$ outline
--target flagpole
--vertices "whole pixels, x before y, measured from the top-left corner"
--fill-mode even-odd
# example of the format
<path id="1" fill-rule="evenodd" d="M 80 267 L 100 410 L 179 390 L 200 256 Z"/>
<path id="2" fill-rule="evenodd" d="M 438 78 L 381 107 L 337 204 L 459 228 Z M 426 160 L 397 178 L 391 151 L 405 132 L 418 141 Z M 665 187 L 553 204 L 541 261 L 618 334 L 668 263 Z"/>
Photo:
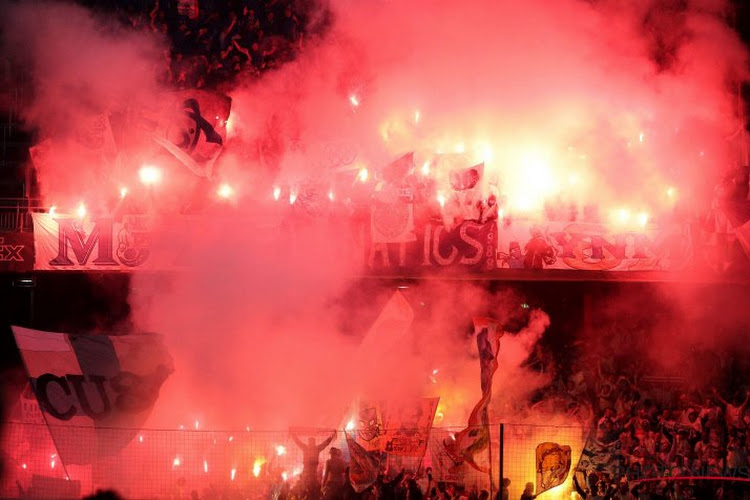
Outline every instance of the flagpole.
<path id="1" fill-rule="evenodd" d="M 492 467 L 493 459 L 492 461 L 491 427 L 487 423 L 487 430 L 489 438 L 488 455 L 489 453 L 489 478 L 490 484 L 489 488 L 490 494 L 490 500 L 494 500 L 493 491 L 493 465 Z"/>

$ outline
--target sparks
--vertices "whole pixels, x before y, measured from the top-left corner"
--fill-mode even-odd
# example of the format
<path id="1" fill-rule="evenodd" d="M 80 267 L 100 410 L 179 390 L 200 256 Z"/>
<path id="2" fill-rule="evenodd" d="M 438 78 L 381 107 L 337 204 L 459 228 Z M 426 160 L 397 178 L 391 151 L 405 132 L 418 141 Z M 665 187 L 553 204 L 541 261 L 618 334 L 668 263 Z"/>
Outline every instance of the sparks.
<path id="1" fill-rule="evenodd" d="M 281 193 L 281 188 L 277 186 L 276 185 L 273 189 L 273 197 L 275 201 L 278 201 L 280 197 Z"/>
<path id="2" fill-rule="evenodd" d="M 83 202 L 80 202 L 77 208 L 76 213 L 79 219 L 81 219 L 85 217 L 87 213 L 86 207 L 85 206 Z"/>
<path id="3" fill-rule="evenodd" d="M 147 186 L 151 186 L 159 183 L 162 178 L 162 174 L 161 170 L 157 167 L 150 165 L 143 165 L 139 171 L 139 178 L 142 184 Z"/>

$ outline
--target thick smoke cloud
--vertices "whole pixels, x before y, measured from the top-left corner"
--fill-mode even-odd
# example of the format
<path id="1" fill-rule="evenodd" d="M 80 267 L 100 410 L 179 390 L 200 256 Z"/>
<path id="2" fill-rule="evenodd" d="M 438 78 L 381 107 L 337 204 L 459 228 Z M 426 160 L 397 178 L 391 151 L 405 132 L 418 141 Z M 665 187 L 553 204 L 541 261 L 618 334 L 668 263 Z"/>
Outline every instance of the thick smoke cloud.
<path id="1" fill-rule="evenodd" d="M 461 424 L 477 398 L 478 370 L 473 340 L 465 332 L 474 314 L 505 317 L 519 307 L 517 298 L 487 293 L 483 288 L 426 283 L 404 292 L 417 317 L 397 350 L 385 352 L 365 373 L 355 364 L 368 328 L 394 291 L 368 283 L 352 285 L 363 259 L 344 207 L 356 197 L 356 172 L 364 166 L 373 172 L 404 152 L 415 151 L 418 165 L 439 153 L 461 153 L 466 164 L 485 160 L 487 181 L 499 184 L 510 212 L 534 217 L 547 199 L 563 198 L 600 206 L 602 212 L 624 205 L 659 216 L 672 210 L 663 193 L 671 186 L 697 206 L 708 206 L 715 179 L 742 158 L 742 133 L 735 86 L 747 77 L 747 53 L 723 19 L 729 4 L 721 1 L 481 1 L 410 0 L 401 2 L 361 1 L 331 3 L 331 29 L 306 41 L 296 60 L 259 78 L 242 82 L 230 92 L 233 102 L 230 137 L 217 174 L 237 187 L 236 205 L 207 224 L 196 223 L 180 243 L 190 272 L 171 275 L 134 275 L 131 299 L 135 327 L 165 333 L 178 370 L 165 386 L 153 423 L 172 426 L 197 420 L 213 427 L 245 426 L 279 428 L 293 424 L 336 425 L 358 395 L 431 396 L 437 390 L 445 399 L 444 424 Z M 8 47 L 30 64 L 35 97 L 24 116 L 43 135 L 64 141 L 86 117 L 136 101 L 149 105 L 159 93 L 153 76 L 166 41 L 128 33 L 76 6 L 21 3 L 8 10 L 4 30 Z M 539 310 L 522 332 L 504 337 L 494 412 L 511 415 L 533 390 L 549 381 L 521 366 L 551 320 Z M 119 180 L 112 172 L 78 160 L 72 151 L 39 171 L 42 194 L 49 203 L 73 203 L 84 197 L 93 207 L 111 184 L 113 196 Z M 308 210 L 272 200 L 273 185 L 296 191 L 334 189 L 339 208 Z M 447 170 L 433 172 L 446 187 Z M 371 299 L 352 302 L 357 292 Z M 438 368 L 437 385 L 428 376 Z"/>

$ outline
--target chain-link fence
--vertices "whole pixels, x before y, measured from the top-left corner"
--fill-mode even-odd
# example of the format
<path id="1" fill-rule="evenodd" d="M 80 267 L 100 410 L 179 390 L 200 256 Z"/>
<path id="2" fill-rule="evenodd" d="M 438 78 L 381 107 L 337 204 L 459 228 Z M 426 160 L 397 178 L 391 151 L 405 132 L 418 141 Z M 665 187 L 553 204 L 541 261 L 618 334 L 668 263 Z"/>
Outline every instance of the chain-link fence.
<path id="1" fill-rule="evenodd" d="M 285 481 L 292 485 L 303 470 L 303 453 L 288 431 L 260 431 L 248 428 L 235 431 L 220 431 L 197 429 L 158 430 L 64 426 L 50 428 L 43 424 L 7 422 L 0 440 L 5 472 L 0 488 L 1 498 L 77 498 L 103 488 L 115 489 L 126 498 L 240 498 L 268 498 L 269 493 Z M 501 474 L 511 481 L 509 490 L 511 498 L 519 498 L 527 482 L 536 485 L 536 448 L 541 443 L 549 442 L 571 447 L 572 467 L 576 466 L 587 433 L 580 427 L 505 424 L 491 426 L 491 446 L 478 453 L 473 467 L 469 455 L 443 453 L 461 428 L 432 428 L 424 457 L 414 457 L 383 453 L 381 459 L 381 472 L 392 477 L 403 469 L 415 476 L 424 490 L 445 482 L 468 492 L 485 489 L 497 494 Z M 330 430 L 302 429 L 295 432 L 305 444 L 310 437 L 319 445 L 331 435 Z M 570 498 L 572 472 L 564 484 L 545 494 L 542 498 Z M 330 445 L 343 450 L 346 460 L 350 459 L 343 432 L 339 432 Z M 320 479 L 329 452 L 323 451 L 320 455 L 317 474 Z M 434 479 L 429 485 L 427 471 Z"/>

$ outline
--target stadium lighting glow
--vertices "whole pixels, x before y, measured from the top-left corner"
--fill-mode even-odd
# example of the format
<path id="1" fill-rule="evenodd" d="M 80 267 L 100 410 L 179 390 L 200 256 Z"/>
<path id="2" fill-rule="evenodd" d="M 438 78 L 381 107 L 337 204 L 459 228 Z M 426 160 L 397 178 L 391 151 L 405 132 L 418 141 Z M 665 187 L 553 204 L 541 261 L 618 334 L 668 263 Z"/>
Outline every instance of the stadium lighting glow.
<path id="1" fill-rule="evenodd" d="M 161 170 L 157 167 L 149 165 L 143 165 L 139 171 L 139 178 L 141 182 L 145 185 L 149 186 L 157 184 L 162 181 L 162 174 Z"/>

